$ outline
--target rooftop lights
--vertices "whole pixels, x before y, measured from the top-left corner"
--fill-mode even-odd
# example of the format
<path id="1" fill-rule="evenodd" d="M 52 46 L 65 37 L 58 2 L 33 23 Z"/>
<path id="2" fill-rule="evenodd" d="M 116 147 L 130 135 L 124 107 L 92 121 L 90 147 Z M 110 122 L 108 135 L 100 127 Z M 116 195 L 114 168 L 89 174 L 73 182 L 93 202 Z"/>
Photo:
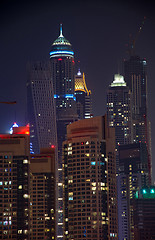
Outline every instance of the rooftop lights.
<path id="1" fill-rule="evenodd" d="M 122 86 L 126 86 L 126 82 L 124 81 L 124 77 L 123 76 L 119 74 L 115 74 L 114 76 L 114 80 L 111 84 L 110 86 L 113 87 Z"/>

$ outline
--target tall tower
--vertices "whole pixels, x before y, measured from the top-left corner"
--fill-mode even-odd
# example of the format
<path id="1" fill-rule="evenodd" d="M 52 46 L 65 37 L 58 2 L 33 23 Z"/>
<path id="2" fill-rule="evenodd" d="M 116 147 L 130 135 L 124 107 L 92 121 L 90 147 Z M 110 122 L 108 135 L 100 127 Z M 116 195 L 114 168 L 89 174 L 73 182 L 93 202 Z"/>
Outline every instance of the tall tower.
<path id="1" fill-rule="evenodd" d="M 118 212 L 119 234 L 119 239 L 138 239 L 136 238 L 131 238 L 130 233 L 132 231 L 133 231 L 134 226 L 132 226 L 131 221 L 132 214 L 131 201 L 135 195 L 136 191 L 145 186 L 145 187 L 149 185 L 149 173 L 147 161 L 147 150 L 146 143 L 145 143 L 139 142 L 141 143 L 136 143 L 125 145 L 120 146 L 119 149 L 119 174 L 117 178 L 118 180 Z"/>
<path id="2" fill-rule="evenodd" d="M 76 240 L 91 239 L 99 240 L 104 239 L 118 239 L 117 226 L 117 203 L 116 182 L 115 159 L 115 138 L 114 129 L 107 128 L 107 119 L 103 116 L 77 121 L 71 124 L 67 128 L 67 140 L 63 144 L 63 190 L 64 212 L 64 239 L 72 239 Z"/>
<path id="3" fill-rule="evenodd" d="M 52 79 L 54 87 L 54 94 L 56 109 L 57 132 L 58 142 L 59 156 L 61 156 L 62 143 L 65 139 L 66 131 L 66 126 L 77 119 L 76 106 L 76 100 L 74 94 L 75 90 L 74 71 L 74 53 L 72 49 L 72 47 L 68 40 L 63 36 L 62 31 L 62 23 L 60 26 L 60 34 L 58 38 L 53 42 L 50 53 L 50 58 L 52 74 Z"/>
<path id="4" fill-rule="evenodd" d="M 44 63 L 38 62 L 28 65 L 28 70 L 27 93 L 27 102 L 28 120 L 30 127 L 30 140 L 32 149 L 32 153 L 38 154 L 40 152 L 40 148 L 48 148 L 56 144 L 56 121 L 54 101 L 53 86 L 51 78 L 50 64 L 47 62 Z"/>
<path id="5" fill-rule="evenodd" d="M 148 140 L 147 139 L 146 133 L 149 129 L 146 129 L 146 121 L 148 121 L 147 110 L 147 104 L 148 106 L 147 99 L 147 64 L 146 59 L 142 59 L 141 60 L 139 56 L 133 55 L 135 56 L 131 56 L 129 60 L 125 60 L 124 65 L 124 74 L 125 80 L 130 89 L 132 93 L 132 108 L 133 128 L 133 138 L 134 142 L 138 142 L 140 141 L 144 142 Z"/>
<path id="6" fill-rule="evenodd" d="M 46 149 L 41 149 L 39 154 L 32 154 L 30 162 L 31 178 L 31 185 L 32 183 L 31 191 L 31 195 L 30 197 L 32 205 L 31 206 L 32 211 L 31 218 L 31 239 L 55 239 L 55 224 L 56 226 L 55 219 L 56 221 L 55 212 L 55 189 L 56 191 L 55 184 L 55 148 L 50 148 Z"/>
<path id="7" fill-rule="evenodd" d="M 75 75 L 75 92 L 77 107 L 78 118 L 81 119 L 88 118 L 92 117 L 92 99 L 91 90 L 88 90 L 86 85 L 85 78 L 85 73 L 81 74 L 80 70 L 79 69 L 77 75 Z"/>
<path id="8" fill-rule="evenodd" d="M 132 122 L 131 113 L 131 93 L 125 81 L 124 82 L 124 77 L 118 74 L 115 74 L 114 79 L 114 80 L 109 87 L 107 91 L 107 118 L 109 127 L 113 127 L 115 128 L 116 146 L 117 151 L 116 156 L 116 170 L 118 174 L 119 161 L 118 163 L 118 149 L 120 145 L 128 144 L 132 142 L 132 127 L 131 120 Z"/>
<path id="9" fill-rule="evenodd" d="M 66 128 L 68 124 L 77 120 L 76 101 L 74 94 L 75 90 L 74 71 L 74 53 L 71 45 L 69 41 L 63 36 L 62 31 L 62 25 L 60 25 L 60 34 L 58 38 L 53 42 L 50 53 L 51 77 L 53 83 L 54 89 L 54 96 L 56 111 L 57 136 L 58 158 L 57 166 L 58 171 L 56 172 L 57 190 L 58 188 L 57 197 L 57 202 L 56 200 L 57 205 L 56 207 L 58 212 L 57 219 L 57 239 L 63 239 L 63 206 L 62 191 L 63 193 L 62 184 L 62 144 L 65 139 L 66 135 Z"/>
<path id="10" fill-rule="evenodd" d="M 30 164 L 29 139 L 29 131 L 28 127 L 16 127 L 16 133 L 10 134 L 0 134 L 0 167 L 1 165 L 0 174 L 0 233 L 1 239 L 8 239 L 16 240 L 14 239 L 29 240 L 30 238 L 30 192 L 29 169 Z"/>
<path id="11" fill-rule="evenodd" d="M 150 123 L 148 119 L 148 114 L 147 110 L 148 106 L 147 97 L 147 64 L 146 59 L 142 59 L 138 56 L 134 55 L 132 56 L 131 56 L 129 60 L 125 60 L 124 65 L 124 74 L 125 80 L 131 91 L 132 95 L 132 114 L 133 122 L 132 120 L 133 126 L 133 141 L 136 142 L 146 142 L 147 146 L 148 156 L 148 163 L 150 175 L 150 185 L 151 183 L 151 138 L 149 129 L 150 125 Z"/>

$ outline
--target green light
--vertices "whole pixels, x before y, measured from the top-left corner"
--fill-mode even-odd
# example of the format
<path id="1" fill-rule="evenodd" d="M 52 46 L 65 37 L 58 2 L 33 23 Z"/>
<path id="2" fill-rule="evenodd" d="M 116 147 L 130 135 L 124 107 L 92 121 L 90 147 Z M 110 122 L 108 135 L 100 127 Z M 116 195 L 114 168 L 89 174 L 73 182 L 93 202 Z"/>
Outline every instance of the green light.
<path id="1" fill-rule="evenodd" d="M 153 189 L 152 188 L 150 192 L 152 193 L 155 193 L 155 190 Z"/>
<path id="2" fill-rule="evenodd" d="M 147 193 L 145 189 L 143 189 L 143 194 L 146 194 Z"/>
<path id="3" fill-rule="evenodd" d="M 138 191 L 136 191 L 135 197 L 138 199 Z"/>

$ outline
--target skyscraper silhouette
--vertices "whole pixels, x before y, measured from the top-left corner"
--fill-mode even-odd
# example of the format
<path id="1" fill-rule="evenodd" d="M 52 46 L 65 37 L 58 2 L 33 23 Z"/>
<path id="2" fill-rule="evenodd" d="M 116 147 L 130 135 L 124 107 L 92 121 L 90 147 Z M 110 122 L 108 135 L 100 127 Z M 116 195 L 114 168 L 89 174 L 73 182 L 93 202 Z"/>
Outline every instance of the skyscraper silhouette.
<path id="1" fill-rule="evenodd" d="M 48 148 L 56 144 L 56 125 L 55 110 L 53 94 L 53 86 L 51 78 L 51 74 L 49 62 L 36 62 L 28 65 L 28 70 L 27 93 L 27 105 L 28 117 L 28 121 L 30 125 L 30 141 L 32 145 L 32 153 L 36 154 L 40 152 L 40 148 Z"/>

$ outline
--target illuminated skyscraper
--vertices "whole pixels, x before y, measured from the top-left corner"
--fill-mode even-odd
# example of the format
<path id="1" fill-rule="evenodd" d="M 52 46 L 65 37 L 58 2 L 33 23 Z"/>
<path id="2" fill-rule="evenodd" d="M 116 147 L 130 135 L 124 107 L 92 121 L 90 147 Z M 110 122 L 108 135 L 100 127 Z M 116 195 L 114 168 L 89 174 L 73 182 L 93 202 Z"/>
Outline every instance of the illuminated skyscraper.
<path id="1" fill-rule="evenodd" d="M 0 137 L 0 239 L 15 240 L 19 239 L 24 240 L 29 240 L 30 238 L 30 192 L 29 169 L 30 158 L 29 143 L 29 127 L 15 127 L 15 133 L 11 134 L 1 134 Z"/>
<path id="2" fill-rule="evenodd" d="M 57 137 L 58 149 L 58 159 L 57 166 L 58 172 L 56 173 L 57 179 L 57 187 L 58 191 L 57 196 L 57 209 L 58 213 L 57 222 L 57 239 L 63 239 L 63 211 L 62 190 L 63 192 L 62 185 L 62 144 L 65 139 L 66 133 L 66 126 L 77 119 L 76 100 L 74 94 L 75 90 L 74 71 L 74 53 L 71 45 L 69 41 L 63 36 L 62 31 L 62 25 L 60 25 L 60 34 L 58 38 L 53 42 L 50 53 L 51 74 L 51 79 L 53 83 L 54 87 L 54 95 L 56 110 Z"/>
<path id="3" fill-rule="evenodd" d="M 68 40 L 63 36 L 62 31 L 62 25 L 60 25 L 60 34 L 58 38 L 53 42 L 50 53 L 50 58 L 52 75 L 52 79 L 54 87 L 54 94 L 56 109 L 57 132 L 58 142 L 59 156 L 61 156 L 62 143 L 65 139 L 66 131 L 66 126 L 77 119 L 76 106 L 76 100 L 74 94 L 75 90 L 74 71 L 74 53 L 72 49 L 72 47 Z"/>
<path id="4" fill-rule="evenodd" d="M 151 183 L 151 144 L 150 127 L 150 123 L 148 119 L 148 114 L 147 107 L 148 109 L 147 94 L 147 64 L 146 59 L 142 59 L 141 60 L 139 56 L 133 55 L 135 56 L 131 56 L 129 60 L 125 60 L 124 63 L 124 74 L 125 80 L 131 91 L 132 95 L 132 111 L 133 137 L 133 141 L 136 142 L 143 141 L 141 142 L 146 142 L 147 146 L 148 156 L 148 161 L 150 176 L 150 185 Z"/>
<path id="5" fill-rule="evenodd" d="M 53 86 L 51 78 L 51 74 L 50 67 L 49 63 L 45 63 L 37 62 L 38 63 L 29 64 L 28 69 L 27 93 L 27 105 L 28 117 L 28 121 L 30 125 L 30 140 L 32 149 L 32 153 L 39 153 L 41 148 L 47 148 L 52 146 L 56 144 L 56 121 L 54 101 Z"/>
<path id="6" fill-rule="evenodd" d="M 131 220 L 132 214 L 131 201 L 135 195 L 137 190 L 138 190 L 144 186 L 148 186 L 149 184 L 149 173 L 147 155 L 147 150 L 146 143 L 136 143 L 125 145 L 119 147 L 119 174 L 117 178 L 118 180 L 118 212 L 119 234 L 119 239 L 131 239 L 131 235 L 130 234 L 132 229 Z M 133 238 L 136 239 L 138 238 Z"/>
<path id="7" fill-rule="evenodd" d="M 132 143 L 132 127 L 131 120 L 132 122 L 131 113 L 131 93 L 125 81 L 124 80 L 123 76 L 120 75 L 115 73 L 114 80 L 109 87 L 107 93 L 107 116 L 109 127 L 113 127 L 115 128 L 116 146 L 117 151 L 120 145 L 122 145 Z M 118 173 L 119 162 L 118 159 L 118 152 L 116 154 L 116 169 Z"/>
<path id="8" fill-rule="evenodd" d="M 133 98 L 132 107 L 132 115 L 134 120 L 142 120 L 144 119 L 144 115 L 147 115 L 147 75 L 146 68 L 147 64 L 145 59 L 140 59 L 140 57 L 136 56 L 131 56 L 130 59 L 125 61 L 124 64 L 124 74 L 125 80 L 128 86 L 132 93 Z M 139 140 L 143 139 L 141 138 L 143 137 L 139 136 Z"/>
<path id="9" fill-rule="evenodd" d="M 135 198 L 133 199 L 132 200 L 131 207 L 132 205 L 132 212 L 133 212 L 131 220 L 132 228 L 132 239 L 141 240 L 151 239 L 155 239 L 155 192 L 155 186 L 151 186 L 150 188 L 144 187 L 136 192 Z"/>
<path id="10" fill-rule="evenodd" d="M 63 186 L 64 216 L 64 239 L 70 239 L 79 240 L 88 239 L 92 240 L 113 239 L 118 239 L 117 226 L 118 228 L 117 219 L 117 201 L 116 182 L 115 159 L 115 138 L 114 129 L 107 128 L 107 119 L 103 116 L 76 121 L 67 127 L 67 139 L 63 144 Z"/>
<path id="11" fill-rule="evenodd" d="M 56 235 L 55 230 L 56 221 L 55 214 L 56 214 L 55 209 L 55 189 L 56 191 L 55 184 L 55 148 L 50 148 L 46 149 L 41 149 L 39 154 L 32 154 L 30 162 L 31 178 L 31 185 L 32 183 L 31 192 L 31 197 L 30 199 L 32 204 L 31 207 L 32 212 L 31 217 L 31 239 L 56 239 L 55 236 Z"/>
<path id="12" fill-rule="evenodd" d="M 82 75 L 79 69 L 77 75 L 75 75 L 75 92 L 77 107 L 78 118 L 81 119 L 88 118 L 92 117 L 92 98 L 91 91 L 87 89 L 86 83 L 85 81 L 85 77 L 84 72 Z"/>

